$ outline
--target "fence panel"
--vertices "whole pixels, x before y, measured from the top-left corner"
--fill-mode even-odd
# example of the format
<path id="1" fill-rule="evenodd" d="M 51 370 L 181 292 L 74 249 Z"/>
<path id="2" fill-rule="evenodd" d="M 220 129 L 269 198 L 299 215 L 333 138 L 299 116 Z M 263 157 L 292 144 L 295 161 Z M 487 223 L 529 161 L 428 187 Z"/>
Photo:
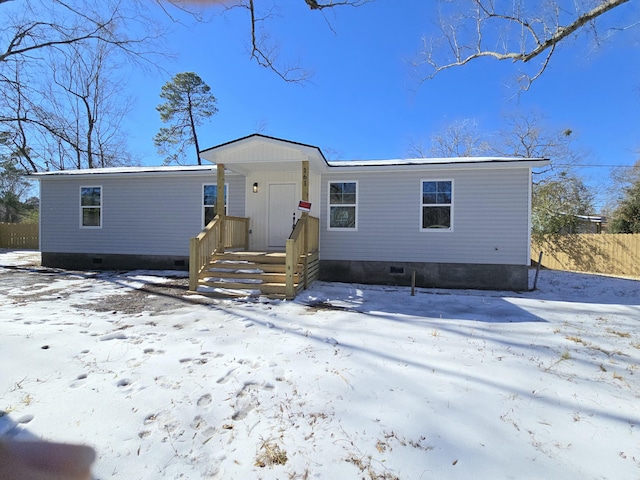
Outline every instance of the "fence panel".
<path id="1" fill-rule="evenodd" d="M 535 262 L 540 251 L 544 252 L 542 266 L 551 269 L 575 271 L 627 276 L 640 276 L 640 234 L 575 234 L 571 235 L 547 235 L 542 242 L 532 241 L 532 252 Z"/>
<path id="2" fill-rule="evenodd" d="M 5 223 L 0 223 L 0 248 L 19 249 L 39 249 L 39 233 L 38 224 L 27 224 Z"/>

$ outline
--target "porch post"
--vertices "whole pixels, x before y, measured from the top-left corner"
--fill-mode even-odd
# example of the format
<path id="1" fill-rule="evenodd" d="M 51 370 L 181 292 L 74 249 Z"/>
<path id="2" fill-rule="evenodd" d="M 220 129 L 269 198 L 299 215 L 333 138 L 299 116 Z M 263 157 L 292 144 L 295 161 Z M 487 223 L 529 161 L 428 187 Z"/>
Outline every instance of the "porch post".
<path id="1" fill-rule="evenodd" d="M 304 273 L 304 277 L 303 281 L 304 285 L 304 289 L 308 289 L 308 265 L 309 243 L 309 235 L 308 212 L 303 212 L 302 215 L 304 223 L 303 242 L 303 250 L 304 258 L 303 263 Z M 307 160 L 302 161 L 302 200 L 308 202 L 309 200 L 309 161 Z"/>
<path id="2" fill-rule="evenodd" d="M 216 213 L 219 217 L 219 222 L 220 224 L 219 229 L 218 250 L 220 253 L 224 252 L 225 247 L 226 231 L 225 219 L 226 215 L 224 197 L 225 176 L 224 169 L 225 171 L 224 164 L 217 164 L 217 186 L 216 209 Z"/>
<path id="3" fill-rule="evenodd" d="M 302 161 L 302 196 L 301 200 L 305 201 L 309 201 L 309 161 L 304 160 L 306 161 Z M 307 213 L 303 212 L 303 215 Z"/>

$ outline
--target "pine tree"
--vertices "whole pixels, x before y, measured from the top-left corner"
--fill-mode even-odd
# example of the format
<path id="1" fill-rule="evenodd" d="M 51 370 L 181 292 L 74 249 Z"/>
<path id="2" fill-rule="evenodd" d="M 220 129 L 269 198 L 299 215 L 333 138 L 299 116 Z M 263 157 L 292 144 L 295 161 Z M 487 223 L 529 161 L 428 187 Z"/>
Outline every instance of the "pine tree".
<path id="1" fill-rule="evenodd" d="M 202 124 L 203 119 L 210 117 L 218 111 L 216 107 L 216 98 L 210 92 L 210 87 L 196 74 L 192 72 L 183 72 L 175 75 L 172 80 L 163 85 L 159 96 L 167 101 L 156 107 L 163 122 L 171 124 L 167 127 L 161 127 L 158 133 L 154 136 L 154 141 L 159 153 L 165 157 L 164 164 L 179 163 L 185 158 L 188 147 L 194 145 L 197 163 L 202 164 L 199 155 L 199 145 L 196 127 Z"/>

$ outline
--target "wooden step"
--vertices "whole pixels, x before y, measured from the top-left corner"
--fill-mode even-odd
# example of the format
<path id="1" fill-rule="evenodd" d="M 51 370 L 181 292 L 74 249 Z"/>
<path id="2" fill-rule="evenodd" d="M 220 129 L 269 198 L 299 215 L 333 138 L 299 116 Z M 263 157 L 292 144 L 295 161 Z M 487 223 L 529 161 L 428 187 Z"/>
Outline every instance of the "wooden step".
<path id="1" fill-rule="evenodd" d="M 213 288 L 228 290 L 249 291 L 259 291 L 263 294 L 270 295 L 275 294 L 284 295 L 286 292 L 286 285 L 283 283 L 267 283 L 251 284 L 245 283 L 223 282 L 210 282 L 201 280 L 198 285 Z"/>
<path id="2" fill-rule="evenodd" d="M 229 297 L 253 295 L 259 295 L 274 298 L 286 299 L 286 254 L 282 252 L 263 252 L 231 251 L 213 255 L 210 261 L 199 274 L 199 287 L 215 288 L 216 292 L 210 292 L 199 290 L 199 294 Z M 301 283 L 304 266 L 299 262 L 294 275 L 294 287 L 297 293 L 302 287 Z M 317 253 L 308 255 L 312 259 Z"/>
<path id="3" fill-rule="evenodd" d="M 250 263 L 227 260 L 215 260 L 208 263 L 204 270 L 209 271 L 212 269 L 222 269 L 232 271 L 245 270 L 249 272 L 256 271 L 267 273 L 284 273 L 286 270 L 286 266 L 284 263 L 280 264 L 276 263 Z"/>
<path id="4" fill-rule="evenodd" d="M 282 252 L 257 252 L 239 251 L 237 252 L 228 252 L 213 255 L 212 261 L 220 260 L 236 262 L 247 262 L 259 264 L 271 264 L 275 263 L 278 264 L 286 262 L 286 253 Z"/>
<path id="5" fill-rule="evenodd" d="M 285 283 L 286 279 L 286 276 L 284 272 L 273 272 L 251 273 L 247 273 L 232 271 L 207 270 L 200 273 L 200 279 L 211 278 L 234 279 L 245 279 L 249 280 L 254 279 L 259 280 L 263 283 Z M 298 276 L 297 272 L 294 276 L 294 281 L 297 281 Z"/>

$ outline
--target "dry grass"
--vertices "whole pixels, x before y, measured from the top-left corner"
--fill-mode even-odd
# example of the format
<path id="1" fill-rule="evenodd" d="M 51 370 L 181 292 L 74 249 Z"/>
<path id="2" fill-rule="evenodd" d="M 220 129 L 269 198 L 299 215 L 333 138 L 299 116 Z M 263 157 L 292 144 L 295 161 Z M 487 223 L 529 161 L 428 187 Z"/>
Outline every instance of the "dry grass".
<path id="1" fill-rule="evenodd" d="M 263 442 L 260 448 L 260 452 L 256 460 L 255 465 L 261 467 L 280 465 L 285 465 L 288 459 L 285 450 L 281 449 L 279 445 L 272 441 L 263 441 Z"/>
<path id="2" fill-rule="evenodd" d="M 372 465 L 372 458 L 369 456 L 360 456 L 352 455 L 346 459 L 346 461 L 355 465 L 362 473 L 367 475 L 367 477 L 363 477 L 362 476 L 363 480 L 367 478 L 370 480 L 399 480 L 399 477 L 394 475 L 389 472 L 376 472 Z"/>
<path id="3" fill-rule="evenodd" d="M 632 335 L 630 333 L 626 332 L 619 331 L 611 329 L 606 329 L 607 333 L 618 336 L 622 338 L 628 338 Z"/>
<path id="4" fill-rule="evenodd" d="M 561 357 L 543 370 L 547 372 L 560 363 L 564 361 L 570 360 L 572 358 L 570 352 L 565 350 L 561 356 Z"/>

